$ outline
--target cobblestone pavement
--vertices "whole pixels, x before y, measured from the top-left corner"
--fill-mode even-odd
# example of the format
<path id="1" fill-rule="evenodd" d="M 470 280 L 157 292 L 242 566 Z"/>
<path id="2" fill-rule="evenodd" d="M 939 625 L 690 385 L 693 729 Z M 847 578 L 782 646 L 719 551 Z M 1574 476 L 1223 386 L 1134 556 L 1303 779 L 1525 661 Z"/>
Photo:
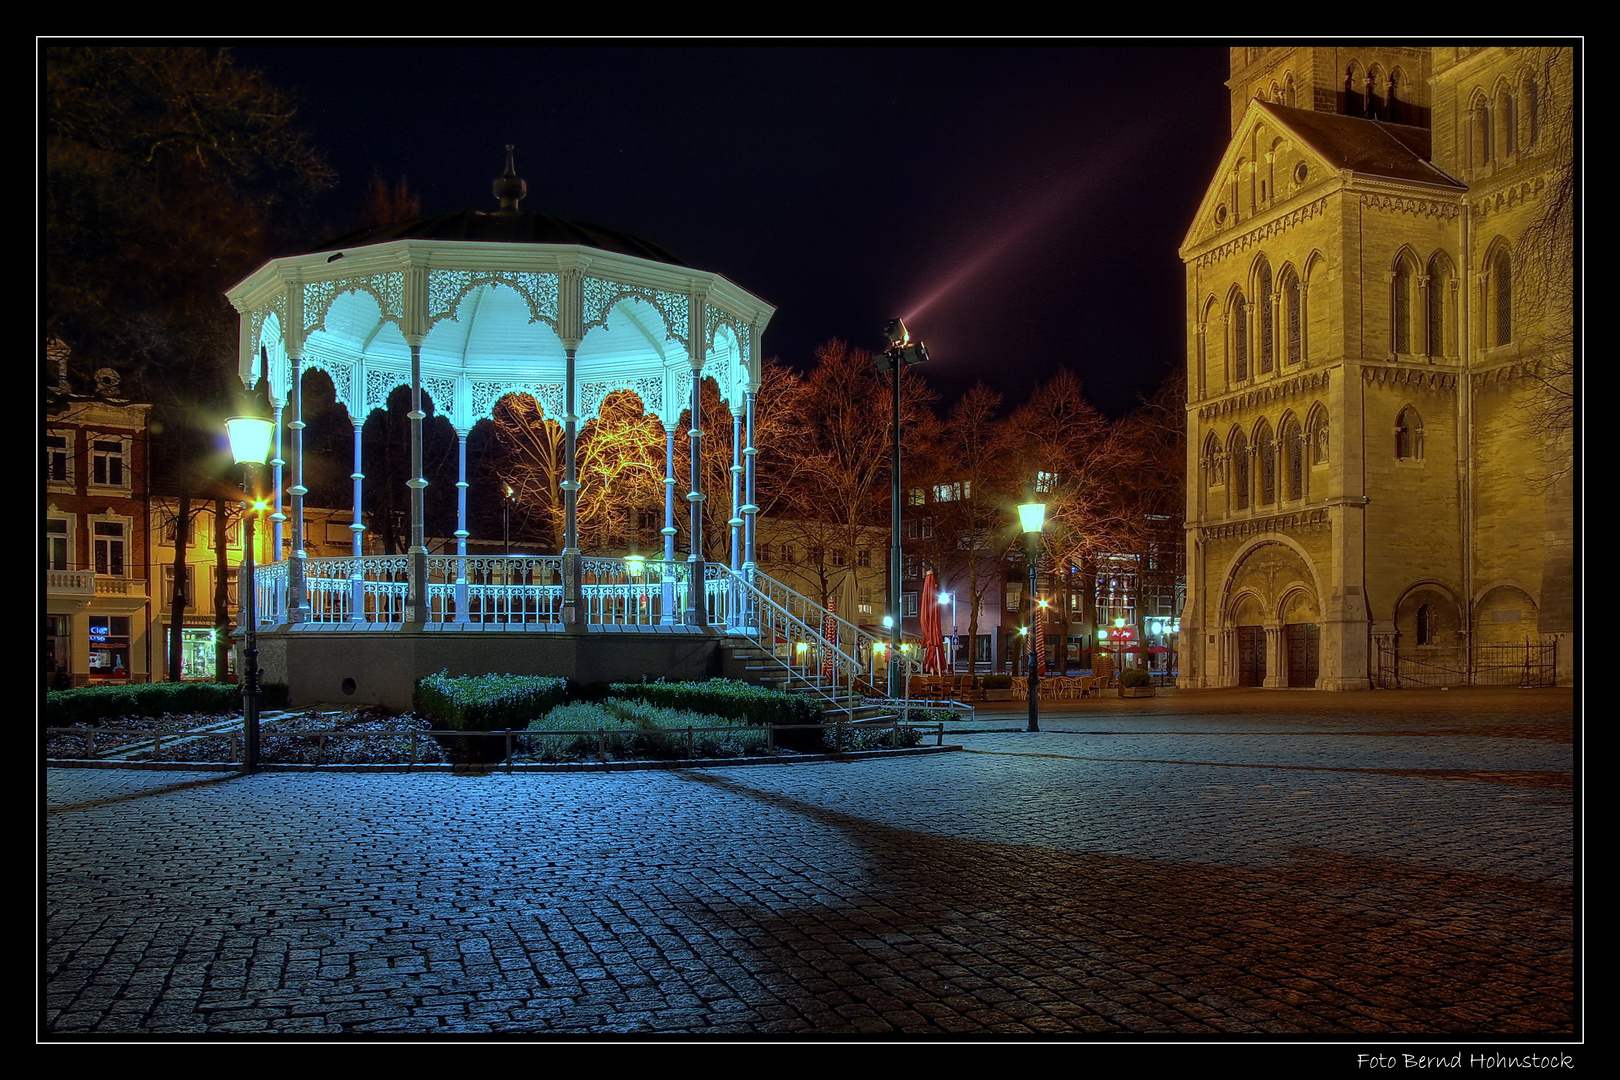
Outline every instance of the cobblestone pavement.
<path id="1" fill-rule="evenodd" d="M 1297 1032 L 1335 1039 L 1576 1035 L 1574 700 L 1566 691 L 1496 691 L 1483 707 L 1468 696 L 1258 694 L 1244 710 L 1222 711 L 1229 695 L 1161 697 L 1152 711 L 1048 711 L 1041 731 L 952 735 L 963 752 L 851 762 L 595 774 L 225 774 L 47 769 L 44 787 L 44 1037 L 99 1033 L 718 1033 L 910 1036 L 956 1034 L 1272 1037 Z"/>

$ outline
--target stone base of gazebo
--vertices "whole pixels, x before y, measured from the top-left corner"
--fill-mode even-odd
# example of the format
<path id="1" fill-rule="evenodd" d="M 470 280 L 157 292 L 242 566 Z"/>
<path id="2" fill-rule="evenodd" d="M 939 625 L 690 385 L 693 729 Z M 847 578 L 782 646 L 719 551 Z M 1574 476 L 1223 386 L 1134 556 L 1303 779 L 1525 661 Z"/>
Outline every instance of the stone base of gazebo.
<path id="1" fill-rule="evenodd" d="M 526 630 L 486 629 L 476 624 L 437 623 L 415 628 L 362 623 L 308 624 L 261 631 L 257 637 L 265 683 L 286 683 L 293 708 L 321 704 L 374 705 L 408 711 L 417 679 L 445 669 L 452 675 L 489 673 L 564 676 L 584 684 L 658 679 L 680 680 L 716 677 L 722 673 L 721 630 L 678 625 L 657 626 L 591 625 L 585 633 L 565 633 L 558 628 L 536 626 Z"/>

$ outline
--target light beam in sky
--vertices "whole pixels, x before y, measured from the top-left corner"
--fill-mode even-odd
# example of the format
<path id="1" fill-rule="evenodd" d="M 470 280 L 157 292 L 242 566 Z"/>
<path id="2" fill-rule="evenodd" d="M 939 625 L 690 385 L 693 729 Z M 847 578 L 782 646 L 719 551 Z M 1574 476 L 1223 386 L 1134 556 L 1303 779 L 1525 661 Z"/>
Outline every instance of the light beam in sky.
<path id="1" fill-rule="evenodd" d="M 1034 239 L 1042 239 L 1082 196 L 1096 191 L 1107 176 L 1125 165 L 1135 148 L 1117 145 L 1102 151 L 1094 151 L 1086 167 L 1078 173 L 1066 174 L 1051 188 L 1030 201 L 1006 226 L 983 242 L 978 251 L 955 261 L 955 269 L 943 280 L 932 286 L 926 294 L 904 310 L 903 317 L 909 326 L 923 323 L 921 316 L 936 304 L 993 268 L 1012 252 Z"/>

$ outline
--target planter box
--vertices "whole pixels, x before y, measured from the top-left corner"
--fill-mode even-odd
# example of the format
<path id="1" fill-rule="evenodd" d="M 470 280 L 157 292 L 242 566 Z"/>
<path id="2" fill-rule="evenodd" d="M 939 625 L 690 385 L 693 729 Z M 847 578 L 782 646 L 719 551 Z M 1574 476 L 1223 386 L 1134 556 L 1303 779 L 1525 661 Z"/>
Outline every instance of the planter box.
<path id="1" fill-rule="evenodd" d="M 1010 687 L 1003 689 L 988 689 L 983 691 L 985 702 L 1003 702 L 1013 700 L 1013 691 Z"/>
<path id="2" fill-rule="evenodd" d="M 1152 686 L 1135 687 L 1127 688 L 1122 686 L 1119 690 L 1119 696 L 1126 698 L 1143 698 L 1155 696 L 1156 687 Z"/>

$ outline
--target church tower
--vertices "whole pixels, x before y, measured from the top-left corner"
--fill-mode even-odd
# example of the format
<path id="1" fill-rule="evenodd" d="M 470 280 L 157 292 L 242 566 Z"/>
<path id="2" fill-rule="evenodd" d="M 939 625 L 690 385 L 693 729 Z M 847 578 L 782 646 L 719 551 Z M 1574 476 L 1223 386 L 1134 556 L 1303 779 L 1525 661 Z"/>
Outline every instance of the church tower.
<path id="1" fill-rule="evenodd" d="M 1529 663 L 1566 682 L 1573 672 L 1573 454 L 1567 401 L 1573 378 L 1573 51 L 1555 47 L 1422 48 L 1384 45 L 1231 49 L 1232 139 L 1181 248 L 1188 285 L 1188 605 L 1182 621 L 1181 682 L 1194 686 L 1312 686 L 1324 689 L 1480 682 L 1515 649 L 1515 682 Z"/>

